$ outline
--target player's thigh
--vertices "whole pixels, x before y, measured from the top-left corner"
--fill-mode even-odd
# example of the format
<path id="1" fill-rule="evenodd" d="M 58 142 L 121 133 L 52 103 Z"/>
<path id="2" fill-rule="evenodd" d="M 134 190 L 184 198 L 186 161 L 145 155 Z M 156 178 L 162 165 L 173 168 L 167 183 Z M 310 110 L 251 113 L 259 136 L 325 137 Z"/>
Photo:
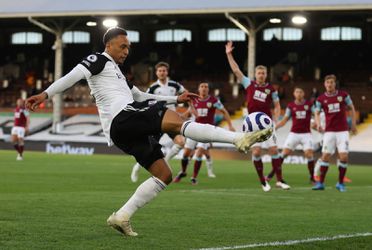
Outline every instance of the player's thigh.
<path id="1" fill-rule="evenodd" d="M 305 133 L 307 134 L 302 134 L 301 137 L 300 142 L 303 147 L 303 149 L 305 152 L 311 150 L 309 151 L 313 151 L 314 146 L 311 134 L 309 133 Z"/>
<path id="2" fill-rule="evenodd" d="M 336 147 L 336 136 L 335 132 L 325 132 L 323 138 L 323 140 L 322 153 L 326 154 L 330 154 L 331 155 L 335 153 Z"/>
<path id="3" fill-rule="evenodd" d="M 175 134 L 180 134 L 181 128 L 186 119 L 182 117 L 176 112 L 172 110 L 168 109 L 167 109 L 163 117 L 161 125 L 162 132 L 166 133 Z"/>
<path id="4" fill-rule="evenodd" d="M 25 136 L 25 128 L 21 127 L 19 127 L 17 133 L 18 138 L 19 140 L 22 139 L 22 141 Z"/>
<path id="5" fill-rule="evenodd" d="M 284 144 L 284 149 L 288 149 L 292 151 L 294 150 L 299 142 L 294 133 L 290 132 L 287 137 Z M 284 152 L 283 153 L 284 155 Z"/>
<path id="6" fill-rule="evenodd" d="M 337 150 L 339 154 L 342 153 L 346 153 L 346 155 L 349 151 L 349 133 L 348 131 L 345 131 L 341 132 L 337 132 L 336 135 L 336 140 Z"/>

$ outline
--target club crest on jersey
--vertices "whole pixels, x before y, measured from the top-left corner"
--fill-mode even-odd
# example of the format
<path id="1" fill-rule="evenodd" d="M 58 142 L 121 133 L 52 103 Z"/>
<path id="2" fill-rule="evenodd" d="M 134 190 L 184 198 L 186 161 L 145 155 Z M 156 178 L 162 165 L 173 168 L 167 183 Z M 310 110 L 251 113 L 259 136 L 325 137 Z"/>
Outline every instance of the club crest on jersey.
<path id="1" fill-rule="evenodd" d="M 338 96 L 337 99 L 339 102 L 342 102 L 343 98 L 342 96 Z"/>
<path id="2" fill-rule="evenodd" d="M 270 94 L 271 90 L 270 92 L 270 89 L 265 89 L 265 93 L 268 94 Z"/>
<path id="3" fill-rule="evenodd" d="M 212 103 L 211 102 L 207 102 L 207 107 L 210 108 L 212 107 Z"/>
<path id="4" fill-rule="evenodd" d="M 309 109 L 309 106 L 308 105 L 304 105 L 304 109 L 307 110 Z"/>
<path id="5" fill-rule="evenodd" d="M 88 61 L 92 62 L 96 62 L 98 58 L 97 57 L 96 55 L 89 55 L 87 58 Z"/>

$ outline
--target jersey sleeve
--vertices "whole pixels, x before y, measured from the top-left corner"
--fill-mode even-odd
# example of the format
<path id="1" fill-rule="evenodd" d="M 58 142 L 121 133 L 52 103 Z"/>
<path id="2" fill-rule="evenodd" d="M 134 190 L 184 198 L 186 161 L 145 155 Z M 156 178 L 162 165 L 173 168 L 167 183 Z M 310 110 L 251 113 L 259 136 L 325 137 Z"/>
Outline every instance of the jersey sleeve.
<path id="1" fill-rule="evenodd" d="M 346 98 L 345 96 L 345 101 L 346 105 L 351 106 L 353 103 L 351 99 L 350 95 L 347 94 Z"/>
<path id="2" fill-rule="evenodd" d="M 273 102 L 279 102 L 279 96 L 277 91 L 275 89 L 272 93 L 272 98 Z"/>
<path id="3" fill-rule="evenodd" d="M 185 89 L 186 90 L 182 84 L 178 83 L 177 83 L 179 86 L 178 90 L 177 91 L 177 92 L 179 95 L 183 93 L 184 91 L 185 93 Z"/>
<path id="4" fill-rule="evenodd" d="M 315 103 L 314 107 L 315 111 L 316 111 L 320 112 L 322 108 L 322 105 L 320 101 L 318 100 L 316 100 Z"/>
<path id="5" fill-rule="evenodd" d="M 27 117 L 29 116 L 29 111 L 27 110 L 23 110 L 23 114 Z"/>
<path id="6" fill-rule="evenodd" d="M 150 86 L 146 92 L 152 94 L 154 94 L 156 89 L 160 86 L 158 84 L 154 84 Z"/>
<path id="7" fill-rule="evenodd" d="M 249 77 L 243 76 L 241 84 L 242 84 L 245 89 L 249 87 L 251 84 L 251 79 Z"/>
<path id="8" fill-rule="evenodd" d="M 285 116 L 289 118 L 291 117 L 291 110 L 288 106 L 285 111 Z"/>
<path id="9" fill-rule="evenodd" d="M 224 105 L 218 100 L 217 99 L 213 105 L 216 109 L 220 110 L 224 109 Z"/>
<path id="10" fill-rule="evenodd" d="M 78 65 L 79 69 L 82 70 L 87 80 L 91 76 L 99 74 L 104 68 L 106 64 L 109 60 L 106 56 L 99 54 L 91 54 L 82 60 Z"/>

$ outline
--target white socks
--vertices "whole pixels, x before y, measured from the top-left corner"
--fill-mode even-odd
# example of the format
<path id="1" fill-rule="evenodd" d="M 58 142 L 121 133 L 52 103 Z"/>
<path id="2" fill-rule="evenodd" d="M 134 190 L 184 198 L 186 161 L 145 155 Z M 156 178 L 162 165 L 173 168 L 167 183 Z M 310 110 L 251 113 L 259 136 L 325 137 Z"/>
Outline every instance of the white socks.
<path id="1" fill-rule="evenodd" d="M 168 162 L 171 159 L 176 155 L 177 155 L 182 148 L 180 145 L 176 144 L 175 143 L 167 153 L 164 159 Z"/>
<path id="2" fill-rule="evenodd" d="M 213 163 L 211 158 L 207 159 L 209 158 L 206 159 L 206 164 L 208 172 L 213 173 Z"/>
<path id="3" fill-rule="evenodd" d="M 155 177 L 151 177 L 145 181 L 140 185 L 132 196 L 115 214 L 120 217 L 124 220 L 129 220 L 132 215 L 139 209 L 156 197 L 158 193 L 165 189 L 166 184 L 159 179 Z"/>
<path id="4" fill-rule="evenodd" d="M 320 167 L 321 160 L 320 158 L 316 161 L 314 171 L 314 176 L 320 176 L 320 169 L 321 165 Z"/>
<path id="5" fill-rule="evenodd" d="M 243 133 L 232 132 L 218 127 L 207 124 L 202 124 L 190 121 L 186 121 L 182 126 L 181 130 L 181 134 L 187 137 L 196 141 L 205 143 L 210 142 L 215 142 L 234 143 L 237 139 L 241 137 Z"/>

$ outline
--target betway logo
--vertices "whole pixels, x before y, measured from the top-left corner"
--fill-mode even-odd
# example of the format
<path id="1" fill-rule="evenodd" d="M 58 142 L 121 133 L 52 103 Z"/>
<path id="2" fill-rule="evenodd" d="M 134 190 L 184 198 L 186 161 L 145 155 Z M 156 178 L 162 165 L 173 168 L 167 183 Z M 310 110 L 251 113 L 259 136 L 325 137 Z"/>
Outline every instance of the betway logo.
<path id="1" fill-rule="evenodd" d="M 57 154 L 63 154 L 82 155 L 93 155 L 94 151 L 94 149 L 92 146 L 91 148 L 87 147 L 74 147 L 68 144 L 52 145 L 54 144 L 48 143 L 46 145 L 46 153 Z"/>

